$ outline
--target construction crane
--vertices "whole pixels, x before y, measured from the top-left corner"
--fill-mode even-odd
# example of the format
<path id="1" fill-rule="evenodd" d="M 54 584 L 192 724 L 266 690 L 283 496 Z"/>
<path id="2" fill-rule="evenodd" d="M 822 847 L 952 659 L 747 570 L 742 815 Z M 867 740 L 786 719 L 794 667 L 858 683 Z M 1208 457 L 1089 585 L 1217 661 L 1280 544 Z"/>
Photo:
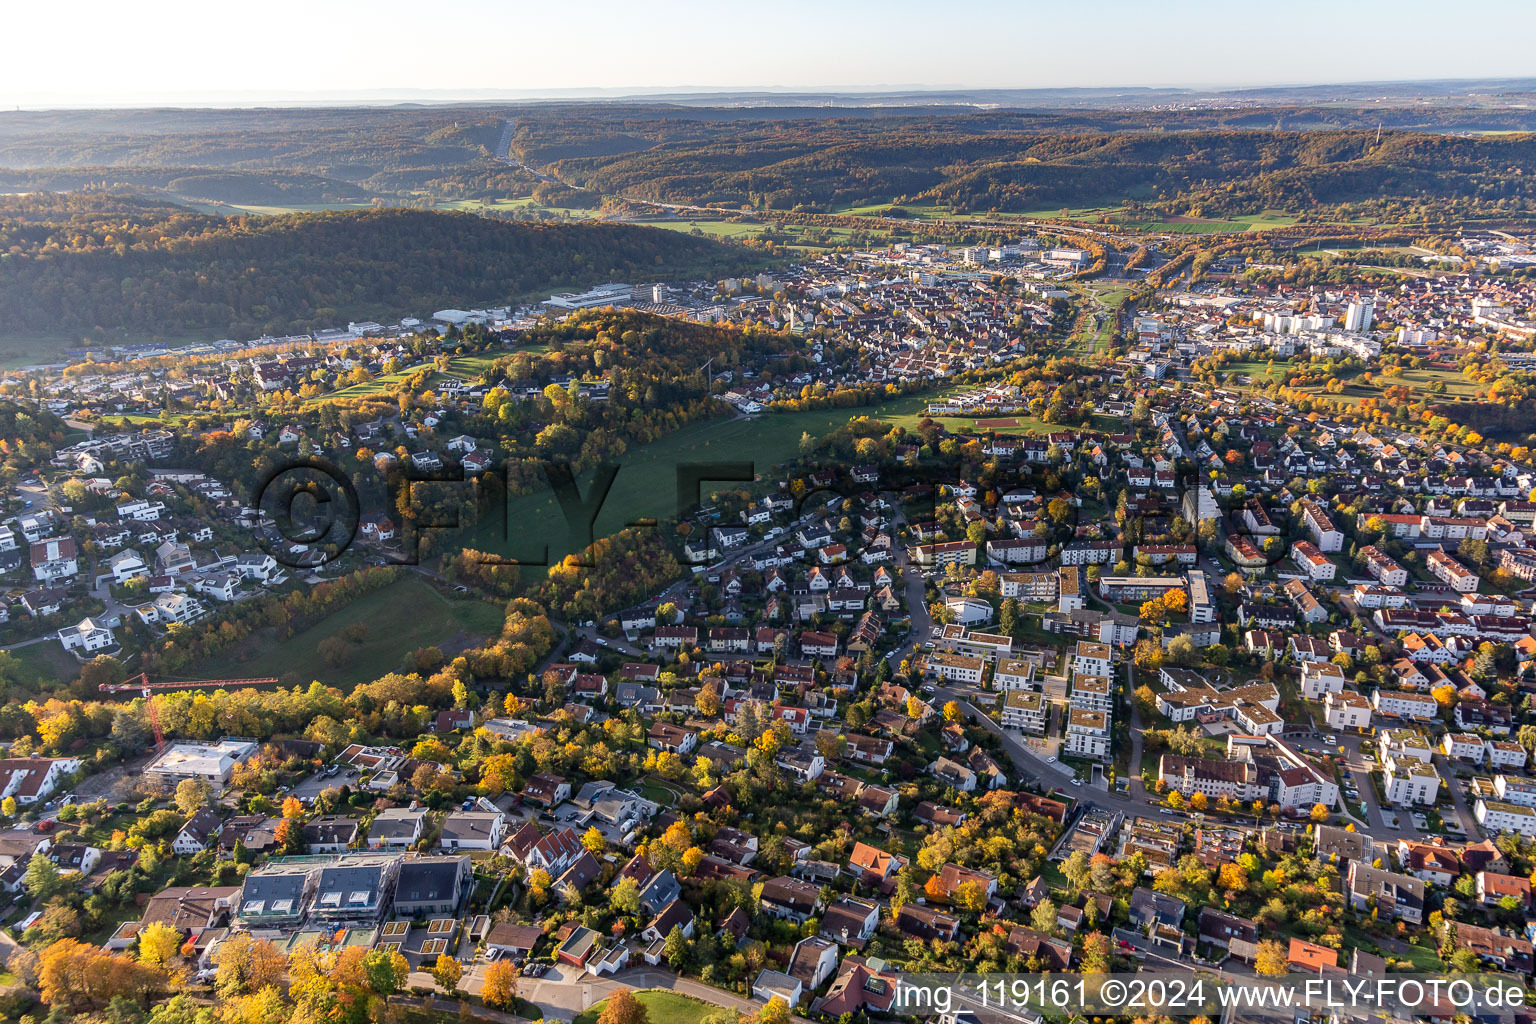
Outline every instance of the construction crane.
<path id="1" fill-rule="evenodd" d="M 99 691 L 106 693 L 116 693 L 138 691 L 145 699 L 155 739 L 155 751 L 164 746 L 163 729 L 153 697 L 156 692 L 205 688 L 222 688 L 275 684 L 281 681 L 275 677 L 261 677 L 150 682 L 147 673 L 141 672 L 119 684 L 100 684 Z"/>

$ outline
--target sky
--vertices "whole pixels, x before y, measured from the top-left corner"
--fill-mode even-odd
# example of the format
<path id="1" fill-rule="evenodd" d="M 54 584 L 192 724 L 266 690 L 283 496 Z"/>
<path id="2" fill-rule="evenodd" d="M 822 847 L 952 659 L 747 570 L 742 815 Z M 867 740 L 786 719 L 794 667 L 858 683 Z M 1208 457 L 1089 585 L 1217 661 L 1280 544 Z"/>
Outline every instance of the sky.
<path id="1" fill-rule="evenodd" d="M 1127 86 L 1228 87 L 1536 75 L 1529 42 L 1536 34 L 1536 5 L 1527 0 L 1489 0 L 1469 10 L 1443 0 L 1282 0 L 1266 3 L 1196 0 L 1098 0 L 1092 3 L 882 0 L 772 0 L 768 3 L 610 0 L 509 0 L 263 0 L 257 3 L 209 3 L 205 0 L 78 0 L 64 5 L 19 3 L 0 16 L 0 32 L 9 42 L 0 70 L 0 106 L 121 106 L 152 102 L 225 104 L 435 91 L 493 98 L 542 90 L 876 90 L 898 88 L 1044 88 Z"/>

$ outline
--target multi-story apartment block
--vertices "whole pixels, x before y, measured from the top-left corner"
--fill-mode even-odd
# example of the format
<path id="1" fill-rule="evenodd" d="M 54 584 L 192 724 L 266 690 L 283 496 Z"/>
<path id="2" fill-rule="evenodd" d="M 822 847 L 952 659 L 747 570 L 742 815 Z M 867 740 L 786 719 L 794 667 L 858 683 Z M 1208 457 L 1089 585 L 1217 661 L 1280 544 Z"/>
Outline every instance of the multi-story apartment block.
<path id="1" fill-rule="evenodd" d="M 1109 715 L 1101 711 L 1070 709 L 1068 716 L 1065 751 L 1069 754 L 1106 761 L 1110 755 L 1110 724 Z"/>
<path id="2" fill-rule="evenodd" d="M 1024 690 L 1014 689 L 1004 695 L 1001 716 L 1001 723 L 1004 727 L 1017 729 L 1036 734 L 1043 734 L 1046 727 L 1046 704 L 1043 694 Z"/>

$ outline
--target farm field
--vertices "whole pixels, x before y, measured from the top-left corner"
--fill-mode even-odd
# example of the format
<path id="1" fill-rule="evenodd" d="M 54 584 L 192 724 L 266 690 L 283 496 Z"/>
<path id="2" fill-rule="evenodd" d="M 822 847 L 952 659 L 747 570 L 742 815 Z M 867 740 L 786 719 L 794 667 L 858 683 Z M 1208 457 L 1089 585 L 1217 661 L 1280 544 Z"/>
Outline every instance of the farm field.
<path id="1" fill-rule="evenodd" d="M 449 600 L 418 575 L 412 573 L 380 590 L 364 595 L 287 640 L 276 641 L 263 630 L 232 651 L 201 663 L 187 674 L 202 677 L 276 676 L 289 685 L 302 685 L 316 679 L 328 685 L 348 686 L 370 681 L 399 668 L 401 659 L 415 648 L 445 644 L 461 634 L 483 639 L 500 633 L 504 617 L 501 607 L 479 600 Z M 325 662 L 317 653 L 319 642 L 356 623 L 367 627 L 367 636 L 354 646 L 351 658 L 337 668 Z"/>
<path id="2" fill-rule="evenodd" d="M 636 447 L 619 461 L 620 469 L 592 527 L 595 539 L 607 536 L 638 520 L 668 518 L 676 515 L 676 467 L 692 462 L 751 462 L 758 478 L 765 478 L 774 466 L 794 456 L 803 432 L 822 435 L 859 416 L 915 424 L 931 396 L 914 394 L 880 406 L 770 413 L 756 417 L 695 423 L 649 445 Z M 509 501 L 506 520 L 509 536 L 504 537 L 501 521 L 481 521 L 463 541 L 469 547 L 521 560 L 537 560 L 546 544 L 551 564 L 583 545 L 573 539 L 551 491 L 541 489 Z M 705 481 L 702 492 L 747 485 Z M 577 483 L 585 496 L 592 474 L 584 474 Z"/>
<path id="3" fill-rule="evenodd" d="M 704 219 L 694 220 L 663 218 L 632 221 L 628 222 L 639 225 L 689 233 L 696 228 L 703 233 L 715 237 L 733 238 L 756 237 L 763 229 L 764 225 L 759 223 L 710 220 Z"/>
<path id="4" fill-rule="evenodd" d="M 457 212 L 490 213 L 527 209 L 549 214 L 566 216 L 576 220 L 596 219 L 598 213 L 596 209 L 543 206 L 530 197 L 485 200 L 479 199 L 441 200 L 436 203 L 434 209 Z"/>
<path id="5" fill-rule="evenodd" d="M 177 200 L 180 204 L 202 212 L 225 216 L 253 215 L 258 216 L 276 216 L 286 214 L 372 209 L 372 202 L 347 202 L 312 204 L 278 205 L 234 204 L 221 201 L 204 200 L 193 197 L 181 196 Z"/>

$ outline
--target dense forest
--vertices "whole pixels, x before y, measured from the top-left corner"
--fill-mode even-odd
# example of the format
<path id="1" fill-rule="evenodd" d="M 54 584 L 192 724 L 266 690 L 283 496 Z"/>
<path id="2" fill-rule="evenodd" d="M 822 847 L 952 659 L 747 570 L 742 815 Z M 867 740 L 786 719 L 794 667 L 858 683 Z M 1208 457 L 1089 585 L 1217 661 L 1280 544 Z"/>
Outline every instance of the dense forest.
<path id="1" fill-rule="evenodd" d="M 751 257 L 726 243 L 657 229 L 615 224 L 514 224 L 463 214 L 388 209 L 233 219 L 194 213 L 173 205 L 113 196 L 36 194 L 0 197 L 0 337 L 66 336 L 105 342 L 119 336 L 164 337 L 202 331 L 240 337 L 344 324 L 348 320 L 427 314 L 445 307 L 495 303 L 535 296 L 551 289 L 619 280 L 669 278 L 725 272 L 744 265 Z"/>
<path id="2" fill-rule="evenodd" d="M 1413 197 L 1511 201 L 1523 208 L 1536 203 L 1536 185 L 1521 171 L 1536 155 L 1536 136 L 1465 137 L 1406 132 L 1343 131 L 1279 132 L 1273 130 L 1035 134 L 1004 131 L 960 132 L 947 123 L 852 124 L 833 121 L 752 135 L 665 144 L 626 154 L 569 156 L 551 163 L 553 174 L 570 183 L 647 200 L 812 210 L 907 199 L 930 199 L 962 211 L 1033 211 L 1134 200 L 1166 203 L 1172 212 L 1217 215 L 1275 209 L 1302 212 L 1317 204 Z"/>
<path id="3" fill-rule="evenodd" d="M 130 186 L 185 200 L 280 206 L 376 201 L 392 205 L 530 196 L 541 180 L 518 162 L 603 192 L 657 200 L 819 208 L 924 195 L 971 210 L 1026 210 L 1109 201 L 1190 196 L 1220 209 L 1228 202 L 1302 208 L 1311 203 L 1433 190 L 1439 157 L 1450 164 L 1449 185 L 1458 197 L 1498 193 L 1526 160 L 1528 141 L 1471 134 L 1536 130 L 1536 113 L 1518 104 L 1484 105 L 1468 100 L 1389 106 L 1349 103 L 1268 105 L 1245 96 L 1238 102 L 1180 109 L 1127 106 L 1120 109 L 977 109 L 973 106 L 708 107 L 655 104 L 557 104 L 380 109 L 192 110 L 0 112 L 0 192 Z"/>

